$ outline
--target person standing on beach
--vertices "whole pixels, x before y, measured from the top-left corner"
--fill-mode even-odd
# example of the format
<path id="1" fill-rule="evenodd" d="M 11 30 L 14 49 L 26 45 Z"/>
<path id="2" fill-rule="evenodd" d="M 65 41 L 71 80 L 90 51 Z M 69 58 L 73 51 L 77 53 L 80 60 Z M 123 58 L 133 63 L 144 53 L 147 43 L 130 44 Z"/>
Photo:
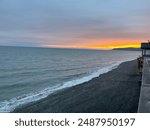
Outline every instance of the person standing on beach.
<path id="1" fill-rule="evenodd" d="M 143 63 L 143 57 L 140 57 L 137 59 L 138 63 L 138 75 L 142 76 Z"/>

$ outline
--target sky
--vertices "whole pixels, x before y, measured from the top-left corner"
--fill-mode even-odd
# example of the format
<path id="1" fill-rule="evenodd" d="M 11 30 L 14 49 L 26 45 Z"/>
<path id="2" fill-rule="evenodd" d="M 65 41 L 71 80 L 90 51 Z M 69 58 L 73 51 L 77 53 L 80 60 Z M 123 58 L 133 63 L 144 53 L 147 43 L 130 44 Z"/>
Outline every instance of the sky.
<path id="1" fill-rule="evenodd" d="M 4 46 L 8 46 L 49 47 L 72 48 L 81 48 L 104 49 L 108 49 L 122 47 L 139 47 L 140 42 L 149 40 L 150 33 L 150 0 L 0 0 L 0 45 Z"/>

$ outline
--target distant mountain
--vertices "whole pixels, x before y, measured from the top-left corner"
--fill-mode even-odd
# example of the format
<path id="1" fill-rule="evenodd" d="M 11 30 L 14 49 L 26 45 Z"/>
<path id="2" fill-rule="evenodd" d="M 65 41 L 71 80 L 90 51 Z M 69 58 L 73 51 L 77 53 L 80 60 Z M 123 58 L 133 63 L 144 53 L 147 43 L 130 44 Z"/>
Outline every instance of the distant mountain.
<path id="1" fill-rule="evenodd" d="M 141 51 L 141 49 L 139 48 L 115 48 L 112 50 L 118 50 L 131 51 Z"/>

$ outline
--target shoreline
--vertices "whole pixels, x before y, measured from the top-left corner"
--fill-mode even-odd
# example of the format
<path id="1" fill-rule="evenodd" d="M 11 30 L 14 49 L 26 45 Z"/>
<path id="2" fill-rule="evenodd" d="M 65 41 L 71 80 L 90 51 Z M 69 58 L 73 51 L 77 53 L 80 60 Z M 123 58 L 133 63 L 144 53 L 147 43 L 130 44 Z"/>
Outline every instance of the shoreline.
<path id="1" fill-rule="evenodd" d="M 132 61 L 129 61 L 121 63 L 117 68 L 110 71 L 101 75 L 100 76 L 89 81 L 69 88 L 67 88 L 50 95 L 49 96 L 38 101 L 27 104 L 15 109 L 13 112 L 19 112 L 32 113 L 36 112 L 41 113 L 47 113 L 45 112 L 52 113 L 69 113 L 67 112 L 74 113 L 96 113 L 98 112 L 103 113 L 107 112 L 114 113 L 122 112 L 125 113 L 127 112 L 132 113 L 137 113 L 140 91 L 140 87 L 138 83 L 138 78 L 139 78 L 136 74 L 136 60 Z"/>
<path id="2" fill-rule="evenodd" d="M 11 112 L 15 110 L 17 108 L 21 106 L 23 106 L 31 103 L 34 102 L 38 101 L 45 98 L 54 93 L 56 93 L 64 89 L 70 88 L 75 86 L 78 85 L 82 84 L 86 82 L 88 82 L 93 79 L 98 77 L 103 74 L 108 73 L 110 71 L 111 71 L 116 68 L 122 63 L 124 62 L 119 62 L 117 63 L 103 67 L 95 71 L 94 71 L 88 75 L 75 79 L 68 81 L 56 88 L 52 90 L 48 88 L 44 89 L 43 90 L 38 92 L 35 94 L 32 95 L 36 97 L 34 100 L 30 98 L 27 97 L 26 102 L 25 101 L 23 102 L 19 101 L 19 100 L 15 102 L 15 99 L 8 103 L 7 105 L 11 104 L 12 102 L 12 106 L 8 107 L 10 108 L 5 108 L 5 106 L 4 106 L 0 108 L 0 112 Z"/>

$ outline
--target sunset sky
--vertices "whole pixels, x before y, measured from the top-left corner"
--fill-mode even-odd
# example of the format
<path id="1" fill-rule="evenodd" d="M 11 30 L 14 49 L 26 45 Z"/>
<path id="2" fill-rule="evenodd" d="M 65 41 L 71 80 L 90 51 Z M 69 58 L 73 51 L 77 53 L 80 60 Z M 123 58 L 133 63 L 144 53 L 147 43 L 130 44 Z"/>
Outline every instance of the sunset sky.
<path id="1" fill-rule="evenodd" d="M 142 41 L 147 41 L 150 37 L 150 0 L 0 0 L 0 45 L 9 46 L 21 46 L 50 47 L 73 48 L 85 48 L 108 49 L 120 47 L 139 47 L 139 43 Z"/>

